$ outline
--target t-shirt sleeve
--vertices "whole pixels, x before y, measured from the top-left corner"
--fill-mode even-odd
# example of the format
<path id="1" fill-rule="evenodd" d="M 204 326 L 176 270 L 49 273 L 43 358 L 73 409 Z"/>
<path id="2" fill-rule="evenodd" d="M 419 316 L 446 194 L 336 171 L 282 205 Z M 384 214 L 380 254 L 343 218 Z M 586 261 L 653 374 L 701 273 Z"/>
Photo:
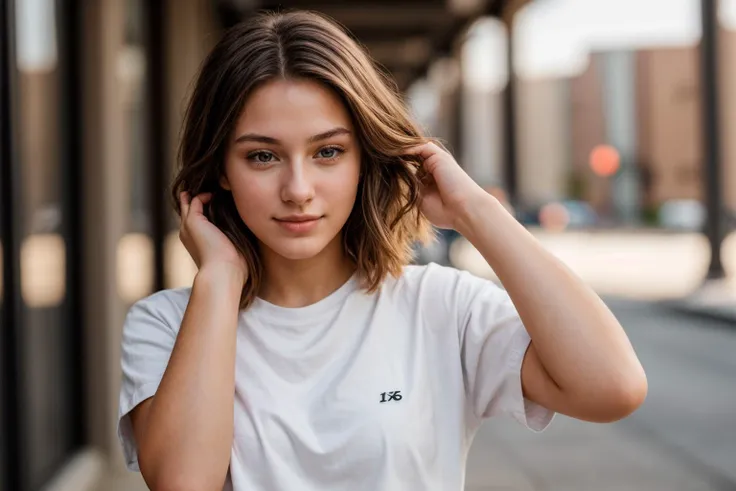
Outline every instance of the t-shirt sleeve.
<path id="1" fill-rule="evenodd" d="M 476 277 L 466 272 L 461 272 L 456 283 L 456 298 L 461 308 L 458 314 L 462 366 L 468 400 L 477 419 L 509 415 L 532 431 L 540 432 L 548 426 L 555 413 L 523 397 L 521 381 L 521 366 L 531 339 L 518 313 L 507 292 L 489 280 Z"/>
<path id="2" fill-rule="evenodd" d="M 171 314 L 166 312 L 173 307 L 170 301 L 160 292 L 137 302 L 131 307 L 126 317 L 123 328 L 121 360 L 122 370 L 122 380 L 119 403 L 118 424 L 118 434 L 128 470 L 139 471 L 138 452 L 129 413 L 139 404 L 155 394 L 165 371 L 174 345 L 177 331 L 171 325 Z"/>

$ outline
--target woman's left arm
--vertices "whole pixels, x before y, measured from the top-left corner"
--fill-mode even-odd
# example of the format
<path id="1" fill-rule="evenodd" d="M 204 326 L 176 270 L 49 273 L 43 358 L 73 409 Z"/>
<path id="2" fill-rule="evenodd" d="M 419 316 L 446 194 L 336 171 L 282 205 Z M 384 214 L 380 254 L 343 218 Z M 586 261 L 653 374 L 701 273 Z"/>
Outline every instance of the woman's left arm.
<path id="1" fill-rule="evenodd" d="M 579 419 L 597 422 L 611 422 L 627 416 L 642 404 L 647 392 L 647 380 L 643 369 L 622 327 L 601 299 L 579 278 L 540 244 L 497 200 L 482 189 L 459 167 L 450 154 L 433 143 L 428 143 L 410 151 L 423 157 L 425 168 L 431 176 L 424 188 L 422 205 L 425 215 L 437 226 L 452 226 L 473 244 L 495 272 L 511 298 L 531 338 L 521 369 L 522 388 L 526 398 L 547 408 Z"/>
<path id="2" fill-rule="evenodd" d="M 615 421 L 628 415 L 641 405 L 647 393 L 647 381 L 642 367 L 621 325 L 599 297 L 562 263 L 548 251 L 491 195 L 479 195 L 468 202 L 468 208 L 457 215 L 457 230 L 474 245 L 495 272 L 511 298 L 532 340 L 523 362 L 521 371 L 522 387 L 527 398 L 554 411 L 581 419 L 599 422 Z"/>

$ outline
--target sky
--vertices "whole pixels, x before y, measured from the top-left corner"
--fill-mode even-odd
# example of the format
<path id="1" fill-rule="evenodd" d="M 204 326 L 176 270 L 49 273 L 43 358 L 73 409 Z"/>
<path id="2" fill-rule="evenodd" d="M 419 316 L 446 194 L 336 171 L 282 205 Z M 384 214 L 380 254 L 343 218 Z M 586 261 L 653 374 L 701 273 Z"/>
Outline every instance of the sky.
<path id="1" fill-rule="evenodd" d="M 527 78 L 573 75 L 583 70 L 587 62 L 588 53 L 592 50 L 662 46 L 682 46 L 695 44 L 700 36 L 700 0 L 535 0 L 518 13 L 515 25 L 516 54 L 515 69 L 520 76 Z M 468 76 L 471 83 L 494 87 L 505 82 L 506 72 L 501 68 L 505 46 L 503 30 L 496 20 L 487 20 L 475 27 L 476 35 L 465 50 L 468 60 L 496 60 L 490 63 L 468 63 Z M 736 29 L 736 0 L 720 0 L 720 20 L 723 26 L 730 29 Z"/>

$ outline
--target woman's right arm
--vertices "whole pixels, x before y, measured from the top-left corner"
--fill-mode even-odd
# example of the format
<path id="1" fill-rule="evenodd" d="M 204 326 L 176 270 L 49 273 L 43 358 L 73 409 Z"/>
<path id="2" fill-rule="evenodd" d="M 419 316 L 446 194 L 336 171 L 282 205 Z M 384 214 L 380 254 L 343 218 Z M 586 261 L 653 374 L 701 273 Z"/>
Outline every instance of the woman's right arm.
<path id="1" fill-rule="evenodd" d="M 167 367 L 155 396 L 145 401 L 132 411 L 131 420 L 138 449 L 138 456 L 141 473 L 152 491 L 221 490 L 224 484 L 229 464 L 233 433 L 234 375 L 238 305 L 243 282 L 238 272 L 222 267 L 201 270 L 195 278 L 191 296 Z"/>
<path id="2" fill-rule="evenodd" d="M 137 406 L 131 413 L 131 421 L 138 449 L 138 462 L 145 481 L 153 491 L 222 491 L 228 471 L 233 434 L 236 339 L 241 292 L 247 276 L 245 262 L 225 235 L 205 218 L 202 212 L 211 195 L 201 195 L 191 199 L 182 194 L 182 222 L 180 237 L 199 269 L 194 281 L 190 298 L 167 366 L 155 395 Z"/>

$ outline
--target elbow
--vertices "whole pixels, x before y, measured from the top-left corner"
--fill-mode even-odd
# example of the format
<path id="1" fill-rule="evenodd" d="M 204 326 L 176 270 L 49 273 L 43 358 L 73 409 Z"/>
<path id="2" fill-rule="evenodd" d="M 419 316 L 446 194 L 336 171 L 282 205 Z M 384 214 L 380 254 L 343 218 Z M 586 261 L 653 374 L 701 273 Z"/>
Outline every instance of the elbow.
<path id="1" fill-rule="evenodd" d="M 617 392 L 617 404 L 615 404 L 616 410 L 613 415 L 614 421 L 627 417 L 636 411 L 645 401 L 648 391 L 648 383 L 646 377 L 642 376 L 628 382 Z"/>
<path id="2" fill-rule="evenodd" d="M 224 478 L 218 483 L 219 479 L 207 473 L 193 468 L 185 469 L 178 465 L 166 465 L 160 462 L 155 466 L 144 466 L 144 459 L 139 459 L 141 473 L 147 485 L 151 491 L 221 491 L 224 485 Z"/>
<path id="3" fill-rule="evenodd" d="M 608 423 L 621 420 L 629 416 L 637 410 L 645 401 L 648 391 L 648 383 L 646 377 L 642 369 L 639 375 L 627 377 L 618 383 L 613 384 L 600 396 L 599 403 L 591 420 L 601 423 Z"/>

